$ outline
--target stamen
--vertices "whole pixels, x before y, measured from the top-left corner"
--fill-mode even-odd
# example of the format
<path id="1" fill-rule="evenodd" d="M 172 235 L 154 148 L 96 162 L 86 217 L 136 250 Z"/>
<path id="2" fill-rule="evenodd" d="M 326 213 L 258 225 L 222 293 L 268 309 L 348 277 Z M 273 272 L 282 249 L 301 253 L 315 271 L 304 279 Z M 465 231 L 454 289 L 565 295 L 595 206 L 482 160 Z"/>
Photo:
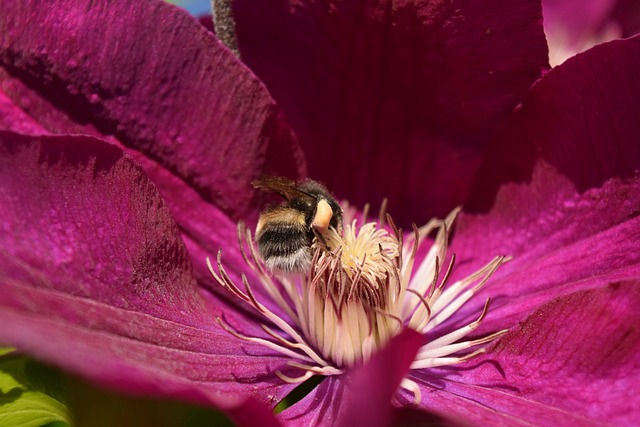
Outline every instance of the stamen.
<path id="1" fill-rule="evenodd" d="M 298 377 L 290 377 L 286 375 L 279 371 L 276 371 L 275 374 L 283 381 L 290 384 L 294 384 L 303 382 L 307 380 L 312 377 L 314 373 L 310 371 L 306 371 L 302 376 Z"/>
<path id="2" fill-rule="evenodd" d="M 505 262 L 505 256 L 497 257 L 485 267 L 478 272 L 484 274 L 481 281 L 473 288 L 462 292 L 466 285 L 470 284 L 477 278 L 472 275 L 473 279 L 469 281 L 469 278 L 459 282 L 460 286 L 453 285 L 443 293 L 439 299 L 434 295 L 433 299 L 437 298 L 432 305 L 432 312 L 435 313 L 429 325 L 431 329 L 450 317 L 454 313 L 476 293 L 480 290 L 501 264 Z"/>
<path id="3" fill-rule="evenodd" d="M 430 350 L 423 350 L 422 348 L 416 357 L 416 360 L 420 360 L 431 359 L 455 353 L 477 345 L 484 344 L 492 341 L 496 338 L 503 335 L 509 331 L 507 330 L 502 330 L 488 336 L 474 340 L 468 341 L 436 347 Z"/>
<path id="4" fill-rule="evenodd" d="M 233 329 L 225 322 L 221 318 L 217 317 L 216 322 L 226 331 L 237 338 L 245 341 L 257 343 L 277 351 L 283 354 L 294 358 L 306 360 L 312 362 L 313 360 L 293 351 L 269 341 L 262 338 L 246 336 L 239 333 Z"/>
<path id="5" fill-rule="evenodd" d="M 486 348 L 481 348 L 466 355 L 458 357 L 441 357 L 431 358 L 420 360 L 416 359 L 409 368 L 411 369 L 420 369 L 437 367 L 458 364 L 477 356 L 481 354 L 486 352 Z"/>
<path id="6" fill-rule="evenodd" d="M 363 225 L 364 224 L 365 224 L 369 221 L 367 221 L 370 208 L 370 204 L 368 203 L 366 203 L 363 208 L 362 214 L 361 216 Z"/>
<path id="7" fill-rule="evenodd" d="M 474 330 L 480 325 L 486 314 L 491 300 L 487 297 L 483 310 L 480 315 L 478 319 L 468 325 L 467 325 L 441 337 L 429 343 L 421 348 L 433 348 L 448 344 L 449 344 L 462 338 Z"/>
<path id="8" fill-rule="evenodd" d="M 387 216 L 387 210 L 388 200 L 387 198 L 383 198 L 379 211 L 378 224 L 379 227 L 382 228 L 385 226 L 385 221 L 384 221 Z"/>
<path id="9" fill-rule="evenodd" d="M 456 258 L 456 254 L 452 254 L 447 270 L 442 280 L 440 285 L 440 289 L 443 289 L 447 283 L 453 269 L 453 267 L 455 263 Z M 431 294 L 430 297 L 432 296 Z"/>
<path id="10" fill-rule="evenodd" d="M 292 367 L 312 372 L 316 374 L 329 375 L 335 375 L 343 373 L 343 371 L 332 367 L 326 366 L 321 367 L 317 366 L 311 366 L 295 362 L 288 362 L 287 364 Z"/>
<path id="11" fill-rule="evenodd" d="M 289 347 L 299 349 L 307 353 L 310 357 L 310 361 L 312 360 L 322 366 L 326 366 L 326 362 L 316 353 L 308 346 L 306 344 L 289 341 L 277 334 L 265 325 L 260 326 L 271 336 L 282 343 Z"/>
<path id="12" fill-rule="evenodd" d="M 418 247 L 420 243 L 420 232 L 416 225 L 412 224 L 413 233 L 412 238 L 413 236 L 413 243 L 411 246 L 411 251 L 408 255 L 408 262 L 404 263 L 401 263 L 401 275 L 402 279 L 401 284 L 402 289 L 408 288 L 409 278 L 410 280 L 410 274 L 407 274 L 412 271 L 415 260 L 417 253 Z M 403 253 L 405 252 L 404 250 L 399 253 L 403 259 L 407 259 L 407 255 Z M 411 239 L 407 239 L 408 242 Z"/>
<path id="13" fill-rule="evenodd" d="M 237 240 L 241 255 L 244 261 L 251 269 L 255 271 L 257 270 L 256 265 L 249 261 L 245 251 L 243 238 L 243 234 L 246 234 L 248 230 L 246 228 L 244 222 L 240 221 L 237 225 L 236 230 Z M 246 239 L 249 241 L 252 239 Z M 260 264 L 256 263 L 258 265 Z"/>
<path id="14" fill-rule="evenodd" d="M 421 401 L 421 392 L 419 387 L 417 383 L 405 377 L 401 382 L 400 387 L 412 393 L 414 397 L 413 400 L 414 405 L 418 405 Z"/>
<path id="15" fill-rule="evenodd" d="M 455 210 L 443 220 L 432 220 L 421 228 L 412 223 L 412 232 L 405 237 L 386 210 L 386 200 L 381 207 L 378 223 L 367 223 L 368 208 L 362 213 L 363 225 L 359 227 L 355 218 L 343 228 L 324 227 L 330 219 L 326 214 L 318 227 L 311 227 L 317 234 L 311 246 L 311 264 L 307 272 L 272 275 L 260 258 L 250 230 L 242 223 L 238 224 L 237 236 L 242 259 L 256 275 L 259 288 L 242 273 L 240 279 L 244 288 L 235 284 L 222 265 L 222 251 L 218 251 L 215 270 L 209 257 L 206 265 L 216 281 L 234 297 L 246 304 L 266 321 L 260 325 L 269 338 L 247 336 L 237 331 L 220 318 L 215 319 L 223 329 L 236 338 L 258 344 L 290 358 L 288 366 L 305 371 L 300 377 L 291 377 L 278 371 L 276 375 L 286 383 L 299 383 L 315 375 L 339 375 L 346 369 L 364 363 L 406 326 L 423 333 L 431 331 L 455 313 L 486 285 L 499 266 L 509 259 L 503 256 L 497 257 L 468 277 L 449 285 L 456 258 L 455 254 L 447 255 L 452 226 L 459 209 Z M 486 351 L 485 347 L 477 347 L 491 342 L 505 334 L 506 330 L 497 331 L 483 337 L 463 340 L 480 326 L 489 310 L 490 302 L 488 298 L 476 320 L 438 337 L 421 347 L 410 369 L 421 369 L 461 363 Z M 415 403 L 419 403 L 422 394 L 416 381 L 405 378 L 400 386 L 413 394 Z M 418 259 L 420 248 L 435 231 L 435 238 L 423 259 Z M 448 258 L 446 271 L 442 268 Z"/>

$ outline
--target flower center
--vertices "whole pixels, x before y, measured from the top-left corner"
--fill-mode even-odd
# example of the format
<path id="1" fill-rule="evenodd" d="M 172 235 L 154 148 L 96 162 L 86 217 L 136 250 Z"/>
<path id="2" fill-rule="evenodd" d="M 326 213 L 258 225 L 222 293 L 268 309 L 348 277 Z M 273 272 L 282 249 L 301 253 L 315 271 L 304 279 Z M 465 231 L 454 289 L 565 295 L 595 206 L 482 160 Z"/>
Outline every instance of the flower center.
<path id="1" fill-rule="evenodd" d="M 257 273 L 257 283 L 250 283 L 243 274 L 244 291 L 232 281 L 223 268 L 219 251 L 216 272 L 207 258 L 208 266 L 215 279 L 234 296 L 252 306 L 264 319 L 265 337 L 246 336 L 232 328 L 219 318 L 219 324 L 236 337 L 261 344 L 290 357 L 289 365 L 300 369 L 304 374 L 294 379 L 278 373 L 283 380 L 291 382 L 302 381 L 315 374 L 330 375 L 340 374 L 346 369 L 365 362 L 403 328 L 408 327 L 425 334 L 448 319 L 483 287 L 494 272 L 507 259 L 503 256 L 497 257 L 469 277 L 449 284 L 448 280 L 455 261 L 455 255 L 447 257 L 448 240 L 458 209 L 442 220 L 433 220 L 421 228 L 413 227 L 413 233 L 405 238 L 387 215 L 390 231 L 374 222 L 366 223 L 360 228 L 354 219 L 341 234 L 331 227 L 314 240 L 311 248 L 313 257 L 309 271 L 303 274 L 283 274 L 276 277 L 265 268 L 256 251 L 251 234 L 241 223 L 238 228 L 241 251 L 247 265 Z M 485 351 L 479 346 L 493 340 L 507 331 L 500 331 L 481 338 L 463 340 L 481 324 L 490 304 L 487 298 L 484 308 L 475 321 L 432 340 L 420 349 L 410 369 L 420 369 L 459 363 Z M 419 388 L 412 380 L 404 379 L 402 387 L 413 392 L 416 400 L 420 400 Z M 433 231 L 435 236 L 427 252 L 419 250 Z M 446 259 L 448 268 L 442 273 L 441 267 Z M 257 285 L 261 291 L 252 290 Z M 423 254 L 418 261 L 418 252 Z"/>
<path id="2" fill-rule="evenodd" d="M 312 298 L 313 310 L 308 311 L 309 316 L 300 316 L 300 326 L 308 339 L 325 357 L 339 367 L 351 367 L 369 358 L 372 352 L 383 345 L 402 328 L 402 321 L 390 313 L 389 309 L 400 290 L 400 280 L 398 267 L 399 241 L 383 229 L 376 229 L 376 223 L 368 223 L 358 230 L 355 219 L 351 225 L 346 226 L 343 237 L 332 228 L 323 235 L 324 245 L 317 241 L 312 245 L 315 255 L 308 277 L 305 281 L 307 298 Z M 321 312 L 322 318 L 312 315 Z"/>

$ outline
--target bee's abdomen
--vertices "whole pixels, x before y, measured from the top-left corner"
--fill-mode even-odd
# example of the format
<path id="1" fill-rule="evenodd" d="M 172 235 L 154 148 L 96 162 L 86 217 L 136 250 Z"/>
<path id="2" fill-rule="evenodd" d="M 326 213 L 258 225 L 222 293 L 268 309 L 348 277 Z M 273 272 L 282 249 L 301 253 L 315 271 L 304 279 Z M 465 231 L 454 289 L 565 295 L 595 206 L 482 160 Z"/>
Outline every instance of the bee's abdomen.
<path id="1" fill-rule="evenodd" d="M 311 260 L 310 244 L 306 228 L 304 223 L 292 222 L 287 223 L 277 222 L 268 222 L 259 227 L 256 237 L 259 252 L 268 268 L 273 270 L 292 271 L 301 271 L 309 268 Z"/>
<path id="2" fill-rule="evenodd" d="M 287 224 L 271 224 L 263 230 L 257 237 L 259 250 L 263 255 L 272 256 L 285 256 L 294 253 L 302 245 L 308 245 L 308 240 L 304 229 L 301 230 L 299 227 L 292 227 Z"/>

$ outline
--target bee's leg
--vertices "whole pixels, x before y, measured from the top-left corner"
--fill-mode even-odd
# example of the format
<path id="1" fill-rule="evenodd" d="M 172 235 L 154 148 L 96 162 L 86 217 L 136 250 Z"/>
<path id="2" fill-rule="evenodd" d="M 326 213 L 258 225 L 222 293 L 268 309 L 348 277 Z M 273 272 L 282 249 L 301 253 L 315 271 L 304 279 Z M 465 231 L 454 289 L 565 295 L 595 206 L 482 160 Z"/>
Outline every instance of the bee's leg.
<path id="1" fill-rule="evenodd" d="M 316 228 L 312 226 L 311 230 L 313 233 L 315 238 L 320 244 L 325 251 L 330 252 L 330 250 L 321 232 L 316 229 Z"/>

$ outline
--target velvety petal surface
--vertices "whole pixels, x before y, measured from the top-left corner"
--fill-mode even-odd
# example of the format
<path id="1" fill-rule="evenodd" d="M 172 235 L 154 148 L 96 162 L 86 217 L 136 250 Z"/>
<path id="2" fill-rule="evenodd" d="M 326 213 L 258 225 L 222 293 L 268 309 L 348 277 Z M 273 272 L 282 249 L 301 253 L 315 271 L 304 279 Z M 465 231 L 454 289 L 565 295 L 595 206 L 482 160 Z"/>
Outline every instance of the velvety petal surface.
<path id="1" fill-rule="evenodd" d="M 70 0 L 47 5 L 37 1 L 17 2 L 0 2 L 0 89 L 34 121 L 51 133 L 86 133 L 103 137 L 120 146 L 141 164 L 166 200 L 188 246 L 199 280 L 209 281 L 204 259 L 235 240 L 235 224 L 227 218 L 254 218 L 260 203 L 248 182 L 260 173 L 284 174 L 293 177 L 304 174 L 306 169 L 300 148 L 263 84 L 231 53 L 184 11 L 160 1 L 83 1 Z M 237 252 L 227 254 L 232 266 L 239 265 Z"/>
<path id="2" fill-rule="evenodd" d="M 30 117 L 20 108 L 4 93 L 0 89 L 0 129 L 30 134 L 48 134 L 49 132 Z"/>
<path id="3" fill-rule="evenodd" d="M 482 170 L 473 194 L 458 225 L 451 250 L 459 256 L 454 277 L 462 277 L 497 255 L 509 255 L 514 259 L 501 267 L 478 297 L 462 310 L 459 318 L 477 315 L 486 297 L 493 296 L 494 303 L 485 324 L 487 328 L 509 327 L 536 307 L 556 296 L 636 277 L 640 271 L 640 178 L 637 173 L 640 168 L 640 125 L 636 113 L 640 107 L 638 71 L 640 67 L 640 38 L 604 44 L 577 56 L 555 68 L 536 84 L 503 137 L 497 143 Z"/>
<path id="4" fill-rule="evenodd" d="M 337 426 L 342 427 L 360 425 L 379 427 L 390 426 L 393 419 L 391 401 L 416 354 L 420 346 L 424 344 L 424 338 L 414 331 L 408 329 L 391 340 L 384 349 L 372 356 L 368 363 L 344 375 L 327 377 L 310 393 L 303 399 L 281 414 L 281 418 L 292 426 Z"/>
<path id="5" fill-rule="evenodd" d="M 189 256 L 168 207 L 142 169 L 116 147 L 87 136 L 28 136 L 2 131 L 0 135 L 0 286 L 0 342 L 6 343 L 99 383 L 124 392 L 176 397 L 226 408 L 237 421 L 253 413 L 244 411 L 242 395 L 250 394 L 272 406 L 292 388 L 278 380 L 273 371 L 286 369 L 283 358 L 273 356 L 262 347 L 245 343 L 231 336 L 217 325 L 215 317 L 224 316 L 229 323 L 246 322 L 196 285 Z M 247 411 L 258 404 L 249 400 Z"/>
<path id="6" fill-rule="evenodd" d="M 621 27 L 623 36 L 625 37 L 629 37 L 640 33 L 640 3 L 634 0 L 618 0 L 616 8 L 614 12 L 614 17 Z"/>
<path id="7" fill-rule="evenodd" d="M 383 197 L 389 197 L 391 213 L 403 224 L 427 222 L 434 214 L 442 216 L 465 199 L 484 145 L 495 126 L 517 103 L 546 66 L 547 58 L 539 2 L 502 0 L 489 3 L 481 0 L 409 1 L 374 0 L 370 1 L 233 0 L 233 8 L 242 58 L 266 84 L 299 137 L 307 155 L 311 176 L 324 181 L 340 196 L 361 207 L 366 201 L 378 205 Z"/>
<path id="8" fill-rule="evenodd" d="M 551 426 L 636 425 L 640 420 L 640 398 L 636 391 L 640 375 L 640 333 L 637 327 L 640 321 L 640 281 L 611 283 L 595 290 L 582 291 L 558 298 L 542 306 L 509 332 L 487 355 L 466 363 L 463 367 L 444 370 L 424 371 L 414 376 L 422 383 L 423 397 L 422 406 L 462 417 L 477 425 L 530 425 Z"/>
<path id="9" fill-rule="evenodd" d="M 640 63 L 640 40 L 636 38 L 604 44 L 573 58 L 548 73 L 534 87 L 482 166 L 477 185 L 455 232 L 451 251 L 458 255 L 453 280 L 465 276 L 496 255 L 511 255 L 514 259 L 500 268 L 487 285 L 439 331 L 466 324 L 478 316 L 487 297 L 492 297 L 492 305 L 477 334 L 509 328 L 509 333 L 486 355 L 458 367 L 426 370 L 413 375 L 422 383 L 423 408 L 463 418 L 477 425 L 592 425 L 597 424 L 634 425 L 640 415 L 638 398 L 631 391 L 640 374 L 640 362 L 636 356 L 640 337 L 634 332 L 640 310 L 640 176 L 640 147 L 637 143 L 640 127 L 635 114 L 639 107 L 637 70 Z"/>

